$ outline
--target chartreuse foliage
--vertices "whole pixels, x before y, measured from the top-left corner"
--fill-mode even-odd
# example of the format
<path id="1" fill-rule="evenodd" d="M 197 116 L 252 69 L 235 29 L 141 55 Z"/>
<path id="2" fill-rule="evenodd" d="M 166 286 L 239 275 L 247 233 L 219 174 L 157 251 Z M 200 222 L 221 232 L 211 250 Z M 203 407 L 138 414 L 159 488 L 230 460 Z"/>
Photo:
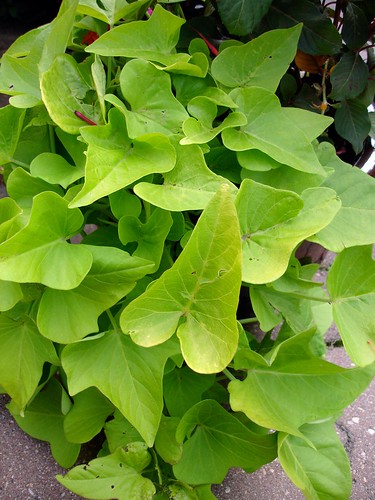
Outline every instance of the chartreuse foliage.
<path id="1" fill-rule="evenodd" d="M 32 436 L 49 442 L 55 459 L 68 469 L 75 464 L 81 445 L 100 435 L 104 443 L 98 457 L 57 479 L 83 498 L 212 499 L 210 484 L 221 483 L 230 467 L 238 466 L 250 473 L 278 456 L 287 474 L 308 498 L 349 498 L 351 481 L 348 460 L 333 427 L 334 418 L 366 388 L 375 372 L 375 275 L 370 246 L 374 243 L 375 181 L 337 158 L 333 146 L 322 139 L 333 119 L 309 111 L 282 106 L 278 97 L 285 73 L 300 46 L 308 45 L 307 28 L 319 43 L 317 23 L 303 28 L 299 23 L 262 34 L 253 40 L 226 42 L 213 60 L 205 43 L 181 16 L 181 2 L 64 0 L 57 20 L 18 39 L 1 60 L 0 88 L 12 95 L 11 104 L 0 110 L 0 161 L 9 197 L 0 200 L 0 385 L 12 398 L 9 408 L 19 425 Z M 222 2 L 218 11 L 227 25 L 238 36 L 254 29 L 267 11 L 271 21 L 278 2 L 246 2 L 247 15 L 240 16 L 242 2 Z M 307 238 L 339 254 L 328 275 L 327 291 L 314 278 L 317 266 L 299 263 L 294 251 Z M 354 367 L 347 370 L 324 360 L 324 335 L 334 318 Z M 331 75 L 336 99 L 347 96 L 349 82 L 339 80 L 348 55 Z M 281 326 L 277 339 L 269 334 L 260 345 L 242 325 L 257 321 L 264 333 Z M 336 31 L 329 32 L 322 46 L 334 52 L 338 43 Z M 355 47 L 359 42 L 345 23 L 343 32 Z M 84 47 L 87 30 L 95 31 L 96 42 Z M 356 6 L 352 3 L 347 15 L 356 17 Z"/>

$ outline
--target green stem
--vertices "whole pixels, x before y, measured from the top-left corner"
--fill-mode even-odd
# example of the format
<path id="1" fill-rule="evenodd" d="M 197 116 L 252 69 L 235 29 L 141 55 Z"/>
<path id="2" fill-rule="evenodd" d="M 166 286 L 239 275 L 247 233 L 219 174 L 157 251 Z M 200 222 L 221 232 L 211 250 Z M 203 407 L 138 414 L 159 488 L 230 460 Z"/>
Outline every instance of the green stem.
<path id="1" fill-rule="evenodd" d="M 289 294 L 289 295 L 295 298 L 305 299 L 308 300 L 326 303 L 330 303 L 331 301 L 329 297 L 325 298 L 315 297 L 303 294 L 293 293 Z"/>
<path id="2" fill-rule="evenodd" d="M 54 133 L 54 129 L 52 125 L 48 125 L 49 136 L 50 148 L 51 152 L 54 153 L 56 152 L 55 137 Z"/>
<path id="3" fill-rule="evenodd" d="M 106 312 L 109 318 L 111 324 L 114 331 L 118 331 L 118 326 L 112 313 L 109 308 L 108 310 L 107 308 Z"/>
<path id="4" fill-rule="evenodd" d="M 229 380 L 233 381 L 237 380 L 234 376 L 228 369 L 224 369 L 223 372 Z"/>
<path id="5" fill-rule="evenodd" d="M 252 318 L 246 318 L 238 320 L 241 325 L 245 325 L 247 324 L 254 323 L 258 322 L 258 318 L 254 317 L 250 317 Z"/>
<path id="6" fill-rule="evenodd" d="M 322 79 L 322 102 L 323 106 L 321 108 L 321 114 L 325 114 L 325 112 L 328 106 L 326 91 L 326 79 L 328 68 L 328 64 L 329 60 L 328 58 L 325 62 L 324 67 Z"/>
<path id="7" fill-rule="evenodd" d="M 30 165 L 18 160 L 12 158 L 10 161 L 10 162 L 15 164 L 19 166 L 28 170 L 30 170 Z"/>
<path id="8" fill-rule="evenodd" d="M 159 483 L 162 487 L 163 483 L 163 479 L 160 467 L 158 463 L 158 460 L 156 452 L 151 447 L 150 451 L 153 456 L 155 464 L 155 468 L 157 472 L 158 476 Z"/>
<path id="9" fill-rule="evenodd" d="M 107 89 L 110 87 L 112 79 L 112 64 L 113 60 L 111 56 L 109 56 L 107 62 L 107 79 L 106 83 Z"/>

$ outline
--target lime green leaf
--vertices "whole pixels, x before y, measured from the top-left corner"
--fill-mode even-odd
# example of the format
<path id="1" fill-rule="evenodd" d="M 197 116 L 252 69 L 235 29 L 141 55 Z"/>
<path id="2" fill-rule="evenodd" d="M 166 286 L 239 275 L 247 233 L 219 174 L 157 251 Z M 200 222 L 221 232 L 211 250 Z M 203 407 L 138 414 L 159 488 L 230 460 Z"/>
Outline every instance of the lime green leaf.
<path id="1" fill-rule="evenodd" d="M 326 188 L 313 188 L 305 190 L 300 197 L 292 191 L 279 190 L 245 179 L 242 184 L 236 199 L 236 204 L 240 226 L 243 251 L 243 280 L 250 283 L 267 283 L 280 277 L 286 270 L 292 252 L 296 245 L 328 224 L 336 214 L 340 207 L 340 202 L 333 190 Z"/>
<path id="2" fill-rule="evenodd" d="M 51 192 L 44 192 L 35 196 L 30 218 L 28 224 L 11 238 L 0 244 L 0 279 L 23 283 L 32 282 L 41 283 L 52 288 L 65 290 L 77 287 L 91 268 L 92 256 L 90 251 L 82 246 L 69 244 L 64 240 L 80 230 L 84 218 L 78 209 L 70 210 L 66 201 L 56 194 Z"/>
<path id="3" fill-rule="evenodd" d="M 105 423 L 104 428 L 105 435 L 107 439 L 109 450 L 113 453 L 117 448 L 121 447 L 125 447 L 127 444 L 135 442 L 142 442 L 142 437 L 138 432 L 122 414 L 116 409 L 114 413 L 114 418 L 110 420 Z"/>
<path id="4" fill-rule="evenodd" d="M 86 123 L 75 115 L 75 111 L 79 112 L 95 123 L 99 125 L 102 121 L 101 113 L 99 104 L 94 100 L 90 101 L 90 93 L 94 88 L 93 83 L 89 84 L 80 71 L 80 67 L 73 57 L 67 54 L 63 54 L 56 57 L 50 68 L 41 75 L 41 89 L 43 100 L 51 118 L 61 129 L 70 134 L 79 134 L 80 130 Z"/>
<path id="5" fill-rule="evenodd" d="M 97 94 L 103 119 L 106 120 L 106 110 L 105 99 L 104 99 L 106 91 L 106 73 L 103 65 L 98 55 L 96 55 L 93 63 L 91 66 L 91 74 L 94 86 Z"/>
<path id="6" fill-rule="evenodd" d="M 32 162 L 30 166 L 30 173 L 34 176 L 42 179 L 51 184 L 58 184 L 65 188 L 84 176 L 84 169 L 69 164 L 67 160 L 58 154 L 45 152 L 37 156 Z"/>
<path id="7" fill-rule="evenodd" d="M 213 374 L 209 375 L 200 375 L 185 366 L 181 368 L 176 368 L 167 374 L 165 375 L 163 383 L 164 389 L 164 399 L 170 416 L 183 416 L 186 411 L 197 403 L 202 399 L 202 394 L 210 388 L 215 383 L 215 378 Z"/>
<path id="8" fill-rule="evenodd" d="M 183 124 L 183 130 L 185 137 L 179 142 L 184 145 L 189 144 L 199 144 L 208 143 L 222 131 L 228 128 L 243 126 L 247 124 L 246 117 L 241 113 L 233 112 L 224 118 L 218 126 L 213 126 L 213 122 L 216 117 L 218 109 L 215 103 L 210 99 L 204 96 L 199 96 L 194 98 L 189 102 L 188 107 L 189 113 L 193 116 L 186 119 Z"/>
<path id="9" fill-rule="evenodd" d="M 301 425 L 330 417 L 341 411 L 359 396 L 362 391 L 368 386 L 375 372 L 375 364 L 364 368 L 345 369 L 333 364 L 329 363 L 306 352 L 311 332 L 306 332 L 293 337 L 280 344 L 271 366 L 255 363 L 244 381 L 233 381 L 229 383 L 230 403 L 233 411 L 242 411 L 252 420 L 259 425 L 288 433 L 305 439 L 300 429 Z"/>
<path id="10" fill-rule="evenodd" d="M 0 281 L 0 311 L 6 311 L 12 308 L 22 299 L 23 295 L 21 287 L 18 283 L 7 281 Z"/>
<path id="11" fill-rule="evenodd" d="M 76 14 L 76 10 L 79 2 L 79 0 L 62 0 L 58 14 L 51 23 L 43 47 L 43 49 L 40 60 L 38 65 L 40 74 L 49 69 L 57 56 L 64 53 L 69 42 Z"/>
<path id="12" fill-rule="evenodd" d="M 22 416 L 17 408 L 12 402 L 8 407 L 13 417 L 21 429 L 33 437 L 40 440 L 49 442 L 51 447 L 51 451 L 54 458 L 62 467 L 67 468 L 72 466 L 75 462 L 78 456 L 80 449 L 80 445 L 68 442 L 63 429 L 65 414 L 69 411 L 71 404 L 69 397 L 60 384 L 56 379 L 51 379 L 47 387 L 35 397 Z"/>
<path id="13" fill-rule="evenodd" d="M 180 460 L 182 453 L 182 444 L 177 442 L 176 437 L 176 432 L 180 419 L 176 417 L 166 417 L 162 415 L 160 424 L 155 441 L 155 448 L 157 452 L 162 458 L 166 462 L 172 465 L 176 464 Z"/>
<path id="14" fill-rule="evenodd" d="M 80 0 L 77 11 L 78 13 L 93 17 L 107 23 L 112 26 L 121 19 L 124 18 L 128 21 L 132 19 L 140 10 L 143 11 L 150 2 L 150 0 L 138 0 L 130 2 L 123 0 L 103 0 L 98 4 L 97 0 Z"/>
<path id="15" fill-rule="evenodd" d="M 148 133 L 158 133 L 168 135 L 177 134 L 181 132 L 182 123 L 188 116 L 187 112 L 180 102 L 175 98 L 171 90 L 171 83 L 170 76 L 166 73 L 157 69 L 154 65 L 146 61 L 137 59 L 129 61 L 124 67 L 120 75 L 120 84 L 122 93 L 125 99 L 130 104 L 130 112 L 125 108 L 125 113 L 128 133 L 131 138 Z"/>
<path id="16" fill-rule="evenodd" d="M 74 395 L 88 387 L 95 386 L 114 404 L 140 433 L 148 445 L 152 447 L 160 421 L 163 406 L 162 393 L 162 380 L 165 363 L 168 357 L 176 352 L 174 345 L 168 344 L 150 349 L 145 349 L 134 344 L 129 337 L 111 330 L 103 335 L 70 345 L 65 348 L 62 355 L 62 363 L 67 375 L 70 395 Z"/>
<path id="17" fill-rule="evenodd" d="M 102 499 L 115 498 L 119 500 L 128 500 L 131 498 L 137 499 L 152 500 L 155 492 L 155 488 L 151 480 L 142 477 L 141 472 L 151 462 L 151 457 L 144 443 L 132 443 L 124 449 L 120 448 L 112 454 L 104 457 L 97 458 L 89 462 L 88 465 L 80 465 L 71 470 L 64 476 L 60 475 L 56 476 L 59 482 L 64 486 L 78 495 L 95 499 Z"/>
<path id="18" fill-rule="evenodd" d="M 315 450 L 304 439 L 291 435 L 280 433 L 278 439 L 278 457 L 282 466 L 289 477 L 307 498 L 315 499 L 332 498 L 339 500 L 346 500 L 350 497 L 352 486 L 350 464 L 344 448 L 336 432 L 333 422 L 329 420 L 321 423 L 305 424 L 300 429 L 303 434 L 315 446 Z"/>
<path id="19" fill-rule="evenodd" d="M 204 209 L 221 185 L 225 183 L 229 186 L 231 192 L 234 196 L 237 191 L 234 185 L 230 184 L 227 179 L 213 173 L 207 166 L 201 148 L 196 145 L 183 146 L 176 144 L 175 148 L 177 155 L 177 161 L 175 167 L 171 171 L 164 174 L 164 183 L 160 185 L 150 183 L 142 182 L 138 184 L 134 187 L 134 192 L 141 198 L 155 205 L 167 210 L 176 211 L 195 210 Z"/>
<path id="20" fill-rule="evenodd" d="M 12 161 L 22 130 L 25 113 L 25 111 L 13 107 L 9 105 L 4 107 L 0 108 L 0 164 L 4 164 Z"/>
<path id="21" fill-rule="evenodd" d="M 359 99 L 341 100 L 340 107 L 336 110 L 335 117 L 335 121 L 334 123 L 337 133 L 352 144 L 354 150 L 357 154 L 361 152 L 363 148 L 363 143 L 371 130 L 371 124 L 367 108 Z"/>
<path id="22" fill-rule="evenodd" d="M 342 203 L 341 208 L 330 224 L 317 233 L 312 239 L 331 251 L 340 252 L 346 248 L 354 246 L 375 243 L 375 179 L 366 174 L 359 169 L 345 163 L 337 157 L 334 147 L 327 143 L 322 143 L 319 148 L 321 152 L 321 160 L 323 164 L 334 168 L 333 173 L 323 181 L 322 186 L 335 190 Z"/>
<path id="23" fill-rule="evenodd" d="M 137 344 L 147 346 L 163 343 L 177 331 L 183 355 L 189 367 L 200 373 L 212 373 L 221 371 L 231 360 L 237 347 L 238 335 L 235 316 L 241 279 L 240 259 L 241 261 L 239 232 L 235 207 L 227 190 L 224 186 L 215 196 L 204 211 L 183 251 L 172 267 L 168 270 L 141 295 L 131 302 L 123 311 L 120 320 L 122 330 L 130 335 Z"/>
<path id="24" fill-rule="evenodd" d="M 324 54 L 329 55 L 340 53 L 342 43 L 340 34 L 326 13 L 322 10 L 320 5 L 308 0 L 300 0 L 296 2 L 292 0 L 274 0 L 270 9 L 265 18 L 269 29 L 280 28 L 280 27 L 287 28 L 295 25 L 299 23 L 303 23 L 303 27 L 299 43 L 299 48 L 307 54 L 320 55 Z"/>
<path id="25" fill-rule="evenodd" d="M 65 417 L 64 422 L 64 431 L 69 442 L 76 443 L 84 443 L 89 441 L 101 431 L 107 418 L 114 410 L 113 405 L 95 388 L 91 387 L 79 393 L 74 398 L 74 403 L 72 407 Z"/>
<path id="26" fill-rule="evenodd" d="M 227 87 L 245 87 L 252 86 L 261 87 L 275 93 L 282 76 L 285 74 L 296 53 L 299 36 L 301 32 L 301 25 L 285 30 L 274 30 L 263 34 L 242 46 L 233 46 L 221 51 L 212 64 L 212 74 L 215 79 Z M 251 2 L 259 5 L 259 2 Z M 247 64 L 243 63 L 247 60 Z"/>
<path id="27" fill-rule="evenodd" d="M 333 70 L 330 79 L 332 86 L 331 97 L 336 100 L 351 99 L 360 95 L 366 87 L 369 75 L 369 70 L 359 53 L 347 52 L 342 57 Z"/>
<path id="28" fill-rule="evenodd" d="M 44 292 L 39 305 L 37 320 L 38 327 L 44 336 L 58 343 L 67 344 L 79 340 L 87 335 L 98 331 L 98 317 L 106 310 L 113 306 L 133 288 L 137 280 L 152 270 L 152 263 L 137 257 L 131 257 L 128 253 L 116 248 L 109 247 L 82 246 L 93 255 L 93 263 L 91 269 L 78 287 L 70 290 L 56 290 L 48 287 Z"/>
<path id="29" fill-rule="evenodd" d="M 116 109 L 112 109 L 109 114 L 109 123 L 103 126 L 82 128 L 81 133 L 88 145 L 85 183 L 82 189 L 69 205 L 73 207 L 91 204 L 98 199 L 114 192 L 149 174 L 166 172 L 172 169 L 175 163 L 175 152 L 167 137 L 160 134 L 145 134 L 132 141 L 128 136 L 124 117 L 121 112 Z"/>
<path id="30" fill-rule="evenodd" d="M 6 240 L 21 229 L 25 225 L 26 221 L 23 221 L 22 212 L 20 207 L 11 197 L 0 198 L 0 243 Z"/>
<path id="31" fill-rule="evenodd" d="M 272 2 L 272 0 L 266 0 L 262 2 L 258 2 L 257 0 L 222 0 L 218 5 L 218 10 L 222 21 L 231 34 L 240 35 L 247 35 L 251 33 L 266 13 Z"/>
<path id="32" fill-rule="evenodd" d="M 144 224 L 136 217 L 128 215 L 121 218 L 118 224 L 118 231 L 120 240 L 124 246 L 130 242 L 137 242 L 137 249 L 131 254 L 135 257 L 138 257 L 154 263 L 149 269 L 150 274 L 158 270 L 164 249 L 165 241 L 173 224 L 172 215 L 168 212 L 157 208 L 152 211 L 152 213 Z"/>
<path id="33" fill-rule="evenodd" d="M 53 343 L 41 336 L 34 322 L 28 318 L 23 318 L 19 321 L 15 321 L 1 314 L 0 319 L 0 383 L 11 397 L 18 407 L 23 410 L 37 388 L 42 374 L 44 362 L 48 362 L 54 364 L 60 364 L 53 345 Z"/>
<path id="34" fill-rule="evenodd" d="M 250 472 L 273 460 L 276 456 L 276 434 L 270 434 L 261 436 L 249 430 L 234 416 L 230 414 L 214 400 L 205 400 L 192 407 L 182 418 L 177 430 L 177 440 L 182 442 L 187 438 L 183 446 L 183 452 L 181 460 L 172 468 L 176 478 L 190 484 L 218 483 L 222 482 L 230 467 L 240 467 Z"/>
<path id="35" fill-rule="evenodd" d="M 156 5 L 152 16 L 146 21 L 137 21 L 130 23 L 125 23 L 111 30 L 104 34 L 87 48 L 87 51 L 106 56 L 121 56 L 148 60 L 158 62 L 164 65 L 168 65 L 177 62 L 187 62 L 191 57 L 187 54 L 176 54 L 175 47 L 179 39 L 180 28 L 186 21 L 172 14 L 159 5 Z"/>
<path id="36" fill-rule="evenodd" d="M 343 341 L 346 350 L 354 363 L 358 365 L 363 366 L 375 361 L 375 262 L 371 259 L 372 246 L 363 246 L 346 249 L 336 258 L 327 278 L 327 287 L 333 303 L 333 315 Z"/>
<path id="37" fill-rule="evenodd" d="M 258 149 L 280 163 L 286 164 L 295 169 L 309 173 L 326 175 L 318 160 L 311 144 L 311 136 L 308 132 L 309 124 L 302 125 L 295 121 L 296 114 L 291 115 L 287 108 L 282 108 L 276 96 L 270 91 L 256 87 L 236 89 L 229 94 L 238 106 L 238 110 L 246 115 L 248 124 L 238 130 L 228 128 L 222 132 L 222 138 L 225 146 L 235 151 L 241 151 L 251 149 Z M 312 125 L 314 132 L 316 129 L 316 116 Z"/>

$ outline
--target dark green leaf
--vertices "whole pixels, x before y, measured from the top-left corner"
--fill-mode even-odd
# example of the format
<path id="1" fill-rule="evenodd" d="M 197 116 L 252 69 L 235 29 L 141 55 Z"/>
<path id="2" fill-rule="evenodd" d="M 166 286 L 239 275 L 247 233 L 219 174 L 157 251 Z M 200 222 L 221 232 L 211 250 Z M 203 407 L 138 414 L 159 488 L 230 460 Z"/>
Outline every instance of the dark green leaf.
<path id="1" fill-rule="evenodd" d="M 342 57 L 338 63 L 334 68 L 331 75 L 332 90 L 330 95 L 333 99 L 338 100 L 351 99 L 356 97 L 363 92 L 367 85 L 369 71 L 367 66 L 359 53 L 347 52 Z"/>
<path id="2" fill-rule="evenodd" d="M 349 1 L 346 5 L 342 29 L 342 37 L 347 46 L 352 49 L 357 49 L 366 43 L 369 37 L 369 25 L 365 13 L 361 8 L 361 4 L 357 5 L 356 3 Z"/>
<path id="3" fill-rule="evenodd" d="M 221 0 L 218 4 L 218 9 L 221 19 L 228 30 L 230 34 L 241 35 L 246 35 L 252 32 L 253 30 L 261 20 L 268 10 L 273 0 L 265 0 L 261 2 L 257 0 Z"/>
<path id="4" fill-rule="evenodd" d="M 356 153 L 360 153 L 363 148 L 363 143 L 370 131 L 371 125 L 367 108 L 358 99 L 342 100 L 340 107 L 336 110 L 334 123 L 337 133 L 352 144 L 353 148 Z"/>

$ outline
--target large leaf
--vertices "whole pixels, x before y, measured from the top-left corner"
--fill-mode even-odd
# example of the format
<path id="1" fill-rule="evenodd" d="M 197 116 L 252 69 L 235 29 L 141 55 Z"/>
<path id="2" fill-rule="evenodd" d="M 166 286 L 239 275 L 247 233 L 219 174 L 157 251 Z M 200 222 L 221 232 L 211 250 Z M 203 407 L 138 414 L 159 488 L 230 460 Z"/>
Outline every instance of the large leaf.
<path id="1" fill-rule="evenodd" d="M 346 369 L 330 363 L 312 355 L 308 350 L 312 332 L 306 332 L 293 337 L 281 343 L 269 363 L 254 361 L 253 355 L 243 366 L 249 368 L 247 378 L 243 381 L 231 381 L 228 386 L 231 407 L 235 411 L 242 411 L 252 420 L 259 425 L 288 433 L 305 439 L 300 429 L 303 424 L 334 416 L 357 398 L 370 382 L 375 372 L 375 364 L 364 368 Z"/>
<path id="2" fill-rule="evenodd" d="M 339 53 L 341 49 L 341 37 L 338 31 L 327 14 L 323 12 L 319 4 L 309 0 L 300 0 L 296 2 L 293 0 L 274 0 L 270 9 L 266 16 L 268 29 L 283 28 L 287 28 L 295 25 L 299 23 L 303 23 L 303 28 L 299 42 L 299 47 L 304 53 L 315 55 L 331 55 Z"/>
<path id="3" fill-rule="evenodd" d="M 321 163 L 334 169 L 333 173 L 323 181 L 322 186 L 334 189 L 341 200 L 342 206 L 330 224 L 317 233 L 312 239 L 331 251 L 340 252 L 346 248 L 354 246 L 375 243 L 375 180 L 357 168 L 343 162 L 337 156 L 334 147 L 327 143 L 323 143 L 319 146 Z"/>
<path id="4" fill-rule="evenodd" d="M 350 464 L 344 448 L 336 432 L 333 422 L 329 420 L 324 422 L 304 425 L 300 429 L 302 433 L 316 448 L 311 447 L 304 439 L 291 435 L 280 433 L 278 437 L 278 458 L 282 466 L 289 477 L 304 494 L 306 498 L 317 500 L 332 498 L 339 500 L 347 500 L 350 496 L 352 486 Z"/>
<path id="5" fill-rule="evenodd" d="M 138 0 L 130 2 L 123 0 L 102 0 L 98 3 L 97 0 L 80 0 L 77 11 L 79 13 L 96 18 L 112 26 L 121 19 L 124 18 L 128 21 L 140 11 L 143 12 L 147 5 L 151 3 L 150 0 Z"/>
<path id="6" fill-rule="evenodd" d="M 151 480 L 146 478 L 142 477 L 141 472 L 151 462 L 151 457 L 144 443 L 133 443 L 125 449 L 120 448 L 113 454 L 103 457 L 97 458 L 91 461 L 86 465 L 80 465 L 71 470 L 64 477 L 58 474 L 57 478 L 60 483 L 70 490 L 83 497 L 104 500 L 110 498 L 115 498 L 119 500 L 139 499 L 150 500 L 154 497 L 155 488 Z"/>
<path id="7" fill-rule="evenodd" d="M 38 394 L 22 415 L 20 413 L 18 408 L 12 402 L 7 406 L 20 428 L 33 437 L 40 440 L 49 442 L 51 447 L 51 451 L 54 458 L 62 467 L 67 468 L 72 466 L 78 457 L 80 449 L 80 445 L 68 441 L 65 435 L 63 426 L 65 416 L 72 404 L 67 394 L 59 382 L 55 379 L 51 379 L 47 387 Z"/>
<path id="8" fill-rule="evenodd" d="M 70 395 L 74 395 L 91 386 L 95 386 L 117 407 L 139 432 L 148 445 L 152 447 L 160 421 L 163 406 L 162 391 L 162 380 L 165 363 L 168 357 L 176 352 L 175 346 L 169 343 L 165 345 L 147 349 L 140 347 L 133 343 L 129 337 L 115 331 L 111 331 L 102 335 L 67 346 L 64 350 L 62 356 L 62 363 L 67 375 Z"/>
<path id="9" fill-rule="evenodd" d="M 133 138 L 146 133 L 159 133 L 167 135 L 177 134 L 181 132 L 182 123 L 188 116 L 187 112 L 180 102 L 175 98 L 172 92 L 170 76 L 166 73 L 157 69 L 155 66 L 147 61 L 136 59 L 128 62 L 124 67 L 120 75 L 120 84 L 122 93 L 125 99 L 130 104 L 130 110 L 124 109 L 129 136 Z"/>
<path id="10" fill-rule="evenodd" d="M 80 230 L 83 222 L 83 216 L 78 209 L 69 209 L 65 200 L 53 192 L 44 192 L 35 196 L 29 221 L 26 226 L 9 239 L 0 244 L 0 279 L 24 283 L 30 282 L 41 283 L 52 288 L 64 290 L 74 288 L 80 284 L 92 265 L 92 253 L 81 245 L 72 245 L 64 241 Z"/>
<path id="11" fill-rule="evenodd" d="M 276 96 L 270 91 L 257 87 L 235 89 L 229 94 L 238 106 L 238 110 L 246 115 L 248 123 L 238 130 L 228 128 L 222 132 L 222 138 L 225 146 L 235 151 L 242 151 L 250 149 L 258 149 L 275 160 L 298 170 L 315 174 L 325 174 L 318 160 L 311 144 L 311 135 L 308 131 L 309 127 L 305 116 L 299 116 L 295 113 L 291 115 L 288 109 L 282 108 Z M 316 131 L 316 118 L 312 124 L 313 131 Z M 325 127 L 331 122 L 323 118 Z"/>
<path id="12" fill-rule="evenodd" d="M 348 47 L 352 49 L 359 49 L 367 42 L 369 35 L 369 24 L 367 20 L 365 12 L 361 9 L 361 4 L 357 5 L 355 2 L 350 1 L 346 3 L 342 29 L 342 37 Z"/>
<path id="13" fill-rule="evenodd" d="M 157 4 L 152 15 L 147 21 L 137 21 L 130 23 L 125 23 L 111 30 L 103 35 L 85 50 L 105 56 L 120 56 L 150 60 L 166 65 L 172 64 L 176 62 L 187 62 L 191 57 L 187 54 L 176 54 L 175 47 L 178 41 L 181 26 L 184 24 L 184 20 L 172 14 Z"/>
<path id="14" fill-rule="evenodd" d="M 64 431 L 68 440 L 73 443 L 83 443 L 88 442 L 101 431 L 108 416 L 113 413 L 114 409 L 112 404 L 96 388 L 91 387 L 79 393 L 74 398 L 74 403 L 72 407 L 65 417 L 64 422 Z"/>
<path id="15" fill-rule="evenodd" d="M 229 47 L 221 51 L 212 64 L 212 74 L 215 79 L 227 87 L 240 87 L 257 86 L 275 92 L 282 77 L 285 73 L 293 59 L 296 53 L 298 40 L 301 30 L 301 25 L 285 30 L 274 30 L 263 34 L 244 45 Z M 259 2 L 251 2 L 259 4 Z M 243 61 L 247 61 L 246 65 Z"/>
<path id="16" fill-rule="evenodd" d="M 261 20 L 268 10 L 273 0 L 266 0 L 262 2 L 258 2 L 257 0 L 223 0 L 218 3 L 218 9 L 221 19 L 228 30 L 230 34 L 241 35 L 247 35 L 253 31 L 253 30 Z"/>
<path id="17" fill-rule="evenodd" d="M 363 144 L 371 129 L 371 124 L 367 108 L 359 99 L 341 100 L 340 106 L 336 111 L 334 125 L 337 133 L 350 142 L 356 154 L 361 152 L 363 148 Z"/>
<path id="18" fill-rule="evenodd" d="M 94 87 L 92 82 L 88 82 L 81 72 L 80 67 L 73 57 L 67 54 L 63 54 L 56 57 L 49 69 L 42 74 L 40 83 L 43 100 L 50 116 L 53 120 L 61 129 L 70 134 L 79 134 L 80 128 L 87 124 L 74 113 L 79 112 L 95 123 L 100 124 L 102 120 L 100 108 L 99 104 L 94 100 L 90 96 Z"/>
<path id="19" fill-rule="evenodd" d="M 98 199 L 114 192 L 149 174 L 166 172 L 172 169 L 175 163 L 175 152 L 167 137 L 160 134 L 146 134 L 138 137 L 132 141 L 128 135 L 124 116 L 118 109 L 112 109 L 109 114 L 109 124 L 96 127 L 86 127 L 80 132 L 88 144 L 85 183 L 82 189 L 69 205 L 74 207 L 91 204 Z"/>
<path id="20" fill-rule="evenodd" d="M 291 191 L 278 190 L 246 178 L 242 183 L 236 199 L 236 204 L 240 226 L 243 254 L 243 261 L 242 280 L 251 283 L 267 283 L 280 277 L 286 270 L 292 252 L 296 245 L 328 224 L 336 214 L 340 207 L 340 203 L 334 190 L 323 188 L 313 188 L 305 190 L 300 197 L 295 193 Z"/>
<path id="21" fill-rule="evenodd" d="M 234 196 L 238 190 L 223 177 L 215 174 L 207 167 L 202 150 L 198 145 L 189 145 L 183 146 L 176 144 L 177 160 L 175 167 L 171 171 L 164 174 L 164 183 L 160 185 L 150 183 L 142 182 L 138 184 L 134 187 L 134 192 L 141 198 L 155 205 L 167 210 L 176 211 L 195 210 L 204 209 L 221 185 L 225 183 L 229 185 Z"/>
<path id="22" fill-rule="evenodd" d="M 228 364 L 233 356 L 237 346 L 238 335 L 235 317 L 241 280 L 241 256 L 239 231 L 237 217 L 232 199 L 226 188 L 223 187 L 210 202 L 200 218 L 190 239 L 174 265 L 168 270 L 141 295 L 130 303 L 123 311 L 120 321 L 122 330 L 130 335 L 137 344 L 147 346 L 163 343 L 176 332 L 180 340 L 182 353 L 188 365 L 195 371 L 202 373 L 220 372 Z"/>
<path id="23" fill-rule="evenodd" d="M 363 366 L 375 361 L 375 262 L 371 259 L 372 246 L 363 246 L 346 249 L 336 258 L 327 278 L 327 287 L 333 303 L 333 315 L 343 341 L 346 350 L 354 363 L 358 365 Z"/>
<path id="24" fill-rule="evenodd" d="M 93 255 L 93 263 L 89 272 L 79 286 L 70 290 L 56 290 L 48 287 L 44 292 L 39 305 L 37 320 L 38 327 L 44 336 L 58 343 L 67 344 L 80 339 L 91 333 L 98 332 L 98 317 L 106 310 L 113 306 L 135 286 L 136 281 L 152 270 L 152 263 L 143 259 L 131 256 L 122 250 L 113 247 L 83 246 Z"/>
<path id="25" fill-rule="evenodd" d="M 363 92 L 367 85 L 369 74 L 368 68 L 359 53 L 347 52 L 342 57 L 331 73 L 330 82 L 331 80 L 332 90 L 330 96 L 331 97 L 336 100 L 351 99 L 357 97 Z"/>
<path id="26" fill-rule="evenodd" d="M 41 336 L 34 322 L 26 316 L 21 319 L 16 321 L 4 315 L 0 315 L 0 384 L 12 398 L 16 405 L 23 410 L 33 395 L 38 385 L 42 375 L 43 365 L 47 362 L 58 365 L 59 361 L 52 343 L 48 340 Z"/>
<path id="27" fill-rule="evenodd" d="M 205 400 L 192 407 L 183 417 L 177 429 L 177 440 L 182 442 L 187 438 L 183 446 L 182 459 L 172 468 L 177 479 L 192 484 L 218 483 L 222 482 L 230 467 L 240 467 L 250 472 L 273 460 L 276 456 L 276 434 L 259 435 L 251 431 L 234 416 L 229 413 L 214 400 Z"/>
<path id="28" fill-rule="evenodd" d="M 4 164 L 12 161 L 20 136 L 22 130 L 25 113 L 25 111 L 13 107 L 9 105 L 4 107 L 0 108 L 0 164 Z"/>

